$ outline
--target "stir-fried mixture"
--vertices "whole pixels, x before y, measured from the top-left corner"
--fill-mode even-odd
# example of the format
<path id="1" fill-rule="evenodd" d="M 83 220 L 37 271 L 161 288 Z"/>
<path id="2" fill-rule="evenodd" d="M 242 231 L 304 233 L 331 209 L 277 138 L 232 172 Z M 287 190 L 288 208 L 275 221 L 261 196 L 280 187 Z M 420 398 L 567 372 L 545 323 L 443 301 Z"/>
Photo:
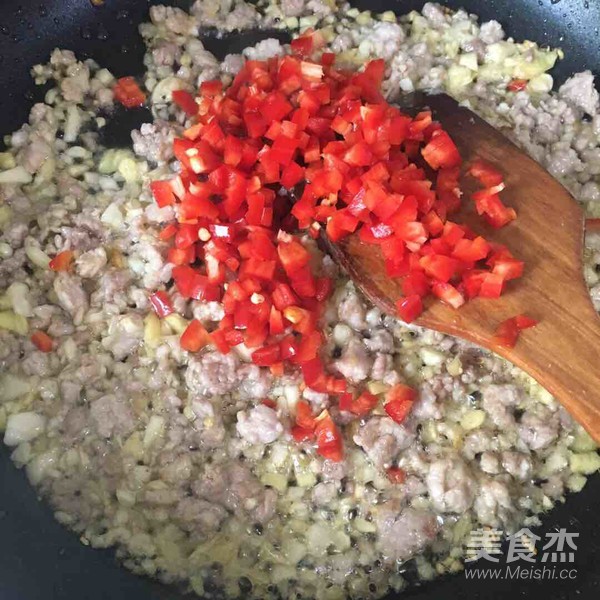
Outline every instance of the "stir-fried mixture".
<path id="1" fill-rule="evenodd" d="M 379 597 L 412 581 L 461 570 L 465 539 L 474 528 L 493 527 L 509 532 L 539 523 L 539 515 L 585 485 L 586 477 L 600 468 L 597 446 L 544 389 L 506 361 L 464 342 L 406 324 L 418 314 L 420 298 L 441 282 L 465 299 L 495 285 L 495 294 L 523 268 L 516 258 L 465 231 L 458 235 L 442 206 L 457 185 L 439 185 L 458 164 L 440 126 L 423 125 L 423 138 L 410 140 L 399 121 L 388 147 L 366 130 L 357 140 L 351 114 L 327 124 L 326 96 L 294 98 L 290 82 L 264 111 L 235 123 L 245 134 L 206 128 L 211 111 L 221 111 L 245 72 L 247 90 L 261 86 L 272 65 L 289 65 L 294 84 L 337 68 L 348 81 L 375 80 L 383 95 L 366 102 L 383 104 L 392 123 L 399 95 L 418 89 L 448 92 L 501 129 L 566 185 L 592 216 L 600 216 L 600 110 L 591 72 L 575 74 L 554 93 L 550 71 L 561 52 L 506 39 L 500 25 L 427 3 L 421 13 L 376 15 L 324 0 L 257 3 L 198 0 L 189 13 L 158 5 L 140 30 L 148 48 L 143 79 L 117 78 L 92 60 L 80 61 L 68 50 L 54 50 L 48 64 L 33 67 L 35 82 L 53 84 L 21 129 L 5 138 L 7 150 L 0 154 L 0 425 L 13 459 L 55 510 L 56 517 L 94 547 L 114 546 L 125 565 L 136 572 L 183 585 L 204 596 L 310 598 Z M 391 275 L 410 275 L 402 321 L 369 305 L 317 245 L 318 223 L 334 237 L 359 228 L 373 244 L 385 227 L 400 227 L 396 212 L 411 194 L 418 199 L 401 223 L 413 223 L 403 244 L 384 249 Z M 219 61 L 200 41 L 207 27 L 223 32 L 272 27 L 289 30 L 297 39 L 291 46 L 270 38 Z M 153 119 L 132 132 L 131 148 L 103 148 L 102 132 L 116 111 L 132 110 L 146 102 Z M 472 164 L 482 182 L 481 213 L 504 226 L 515 216 L 499 199 L 497 174 Z M 584 274 L 600 310 L 600 237 L 588 236 Z M 437 173 L 411 178 L 410 194 L 401 174 L 419 156 Z M 352 210 L 337 210 L 333 195 L 366 188 Z M 511 344 L 530 321 L 519 315 L 498 332 Z M 495 252 L 495 260 L 479 264 L 480 278 L 469 287 L 462 275 Z M 319 57 L 309 59 L 308 41 L 318 39 Z M 305 190 L 319 183 L 318 204 Z M 240 193 L 234 178 L 242 171 L 246 180 Z M 325 167 L 342 175 L 318 179 Z M 297 234 L 293 215 L 306 230 Z"/>

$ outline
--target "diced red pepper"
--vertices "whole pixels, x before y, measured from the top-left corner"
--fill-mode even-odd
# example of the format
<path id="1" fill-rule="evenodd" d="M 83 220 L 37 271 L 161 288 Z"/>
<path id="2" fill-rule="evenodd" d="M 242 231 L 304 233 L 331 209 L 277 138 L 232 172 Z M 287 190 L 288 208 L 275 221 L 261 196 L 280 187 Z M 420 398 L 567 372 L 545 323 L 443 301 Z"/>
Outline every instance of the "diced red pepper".
<path id="1" fill-rule="evenodd" d="M 509 91 L 516 92 L 521 91 L 525 89 L 528 83 L 529 82 L 525 79 L 519 79 L 515 78 L 508 83 L 507 88 Z"/>
<path id="2" fill-rule="evenodd" d="M 383 408 L 391 418 L 396 422 L 400 424 L 406 419 L 412 408 L 416 395 L 415 390 L 403 384 L 397 384 L 386 392 L 386 402 Z"/>
<path id="3" fill-rule="evenodd" d="M 445 303 L 457 309 L 465 303 L 465 298 L 453 285 L 443 282 L 435 282 L 432 286 L 432 290 L 433 294 Z"/>
<path id="4" fill-rule="evenodd" d="M 285 367 L 283 362 L 279 362 L 269 366 L 270 373 L 274 376 L 277 377 L 281 377 L 284 375 L 285 371 Z"/>
<path id="5" fill-rule="evenodd" d="M 430 283 L 428 278 L 424 271 L 416 271 L 416 270 L 409 273 L 404 279 L 402 283 L 402 290 L 405 296 L 417 295 L 423 297 L 427 295 L 430 289 Z"/>
<path id="6" fill-rule="evenodd" d="M 394 401 L 414 401 L 416 397 L 416 391 L 411 387 L 404 384 L 396 384 L 389 389 L 385 394 L 385 398 L 387 402 Z"/>
<path id="7" fill-rule="evenodd" d="M 504 281 L 503 276 L 493 273 L 486 273 L 482 279 L 479 295 L 484 298 L 498 298 L 502 294 Z"/>
<path id="8" fill-rule="evenodd" d="M 175 203 L 175 197 L 172 186 L 170 181 L 164 180 L 158 180 L 152 182 L 150 185 L 153 196 L 157 205 L 161 208 Z"/>
<path id="9" fill-rule="evenodd" d="M 288 274 L 291 275 L 297 272 L 297 270 L 307 265 L 310 259 L 310 255 L 307 249 L 297 240 L 293 238 L 288 242 L 283 241 L 278 243 L 277 251 L 282 265 Z"/>
<path id="10" fill-rule="evenodd" d="M 283 170 L 281 176 L 281 183 L 283 187 L 290 189 L 299 183 L 303 179 L 304 175 L 304 168 L 300 166 L 297 162 L 291 160 Z"/>
<path id="11" fill-rule="evenodd" d="M 333 290 L 333 283 L 330 277 L 321 277 L 316 280 L 315 298 L 320 302 L 322 302 L 329 298 Z"/>
<path id="12" fill-rule="evenodd" d="M 211 284 L 206 276 L 201 274 L 186 264 L 174 266 L 172 273 L 175 283 L 179 292 L 186 298 L 192 298 L 197 300 L 214 301 L 221 299 L 221 293 L 219 287 Z M 186 250 L 181 252 L 188 252 Z"/>
<path id="13" fill-rule="evenodd" d="M 410 323 L 422 313 L 424 300 L 430 293 L 455 307 L 476 296 L 498 297 L 505 282 L 523 275 L 523 262 L 447 217 L 461 206 L 460 154 L 449 135 L 427 110 L 412 118 L 386 103 L 380 89 L 386 67 L 383 59 L 368 62 L 357 74 L 334 68 L 335 55 L 325 52 L 319 62 L 309 58 L 326 43 L 319 32 L 308 31 L 292 42 L 292 54 L 263 61 L 249 59 L 226 91 L 220 81 L 202 82 L 197 99 L 182 89 L 172 93 L 173 99 L 195 121 L 172 145 L 181 169 L 170 181 L 154 181 L 150 187 L 158 207 L 174 206 L 178 222 L 169 224 L 157 235 L 165 243 L 176 289 L 184 298 L 221 302 L 226 315 L 211 334 L 193 320 L 182 337 L 182 346 L 199 349 L 210 342 L 223 354 L 242 344 L 251 349 L 253 362 L 280 377 L 288 364 L 300 366 L 305 385 L 318 392 L 340 396 L 340 409 L 364 417 L 379 401 L 370 393 L 349 394 L 346 381 L 327 374 L 319 357 L 325 339 L 318 327 L 322 304 L 334 289 L 331 279 L 315 273 L 308 248 L 289 232 L 304 227 L 314 240 L 324 231 L 333 242 L 357 232 L 362 242 L 380 246 L 387 275 L 402 278 L 403 297 L 397 303 L 398 316 Z M 469 165 L 469 172 L 484 188 L 472 195 L 478 212 L 491 226 L 502 227 L 517 215 L 499 199 L 504 186 L 501 173 L 478 159 Z M 327 459 L 340 460 L 343 455 L 341 435 L 327 411 L 315 417 L 309 411 L 292 430 L 295 440 L 316 440 L 318 453 Z M 414 400 L 413 389 L 397 385 L 386 394 L 385 410 L 398 422 L 405 420 Z M 168 293 L 163 291 L 152 295 L 151 303 L 162 317 L 173 309 Z M 285 189 L 296 191 L 301 183 L 302 195 L 292 202 Z M 431 169 L 416 165 L 420 154 Z"/>
<path id="14" fill-rule="evenodd" d="M 365 416 L 371 412 L 377 405 L 379 400 L 377 396 L 366 391 L 365 391 L 353 400 L 349 411 L 359 416 Z"/>
<path id="15" fill-rule="evenodd" d="M 200 90 L 201 94 L 207 97 L 211 98 L 216 96 L 222 93 L 223 85 L 221 81 L 217 79 L 218 80 L 211 80 L 203 81 L 200 86 Z"/>
<path id="16" fill-rule="evenodd" d="M 422 313 L 423 309 L 422 298 L 418 295 L 413 295 L 399 299 L 396 306 L 400 318 L 407 323 L 411 323 Z"/>
<path id="17" fill-rule="evenodd" d="M 340 394 L 338 401 L 338 408 L 342 411 L 351 412 L 353 403 L 353 397 L 352 393 L 348 392 L 343 392 L 345 393 Z"/>
<path id="18" fill-rule="evenodd" d="M 268 336 L 268 325 L 257 320 L 250 322 L 244 334 L 244 343 L 249 348 L 258 348 L 264 344 Z"/>
<path id="19" fill-rule="evenodd" d="M 243 262 L 240 271 L 240 277 L 253 277 L 264 280 L 272 280 L 274 276 L 276 268 L 276 262 L 273 260 L 264 260 L 256 258 L 249 258 Z"/>
<path id="20" fill-rule="evenodd" d="M 467 298 L 470 299 L 480 295 L 481 288 L 484 279 L 488 273 L 486 270 L 475 269 L 465 271 L 462 277 L 462 282 Z"/>
<path id="21" fill-rule="evenodd" d="M 511 348 L 515 346 L 521 331 L 528 328 L 535 327 L 538 323 L 536 320 L 524 314 L 521 314 L 503 321 L 499 324 L 492 339 L 492 341 L 501 346 Z"/>
<path id="22" fill-rule="evenodd" d="M 290 45 L 293 52 L 303 57 L 307 57 L 324 45 L 324 41 L 322 35 L 319 31 L 315 31 L 311 29 L 307 29 L 303 34 L 293 39 Z"/>
<path id="23" fill-rule="evenodd" d="M 288 335 L 280 341 L 280 352 L 282 360 L 288 360 L 293 359 L 297 355 L 298 349 L 298 345 L 295 339 L 292 335 Z"/>
<path id="24" fill-rule="evenodd" d="M 349 234 L 355 231 L 359 223 L 357 218 L 349 212 L 344 210 L 337 211 L 328 221 L 326 229 L 328 237 L 333 241 L 338 241 Z"/>
<path id="25" fill-rule="evenodd" d="M 167 257 L 169 262 L 175 265 L 185 265 L 191 263 L 195 260 L 195 250 L 193 246 L 189 246 L 189 247 L 185 249 L 175 248 L 170 248 Z"/>
<path id="26" fill-rule="evenodd" d="M 54 348 L 54 343 L 51 337 L 44 332 L 39 330 L 35 330 L 31 335 L 30 340 L 38 350 L 42 352 L 47 353 L 51 352 Z"/>
<path id="27" fill-rule="evenodd" d="M 316 357 L 307 361 L 303 361 L 301 365 L 303 377 L 306 385 L 315 391 L 323 393 L 327 393 L 327 378 L 321 360 Z"/>
<path id="28" fill-rule="evenodd" d="M 295 441 L 299 443 L 307 441 L 314 439 L 315 435 L 314 429 L 305 429 L 298 426 L 294 426 L 291 430 L 291 434 Z"/>
<path id="29" fill-rule="evenodd" d="M 312 271 L 308 265 L 300 267 L 293 273 L 288 272 L 291 281 L 292 287 L 299 297 L 304 298 L 313 298 L 316 294 L 316 283 Z"/>
<path id="30" fill-rule="evenodd" d="M 200 321 L 194 319 L 189 324 L 181 336 L 180 340 L 180 344 L 182 348 L 190 352 L 197 352 L 209 343 L 209 335 L 208 333 Z"/>
<path id="31" fill-rule="evenodd" d="M 495 260 L 493 267 L 493 273 L 501 276 L 504 281 L 515 279 L 520 277 L 523 275 L 524 265 L 523 261 L 521 261 L 511 258 L 507 258 L 503 259 Z"/>
<path id="32" fill-rule="evenodd" d="M 307 402 L 303 400 L 299 400 L 296 404 L 296 424 L 304 429 L 314 430 L 316 426 L 316 420 L 312 413 L 312 410 L 310 406 Z"/>
<path id="33" fill-rule="evenodd" d="M 226 343 L 228 347 L 234 347 L 244 343 L 244 336 L 242 331 L 234 329 L 230 330 L 224 330 L 224 338 Z"/>
<path id="34" fill-rule="evenodd" d="M 274 306 L 281 311 L 298 303 L 298 298 L 287 283 L 277 283 L 272 293 L 272 298 Z"/>
<path id="35" fill-rule="evenodd" d="M 470 164 L 468 169 L 468 173 L 478 180 L 485 188 L 493 187 L 503 183 L 503 175 L 498 171 L 489 163 L 481 159 L 477 159 Z"/>
<path id="36" fill-rule="evenodd" d="M 458 271 L 459 264 L 457 260 L 447 256 L 435 254 L 421 257 L 420 264 L 428 276 L 440 282 L 447 282 L 455 276 Z"/>
<path id="37" fill-rule="evenodd" d="M 223 354 L 228 354 L 230 350 L 230 346 L 227 342 L 225 332 L 222 330 L 216 330 L 209 334 L 210 342 L 212 342 L 219 351 Z"/>
<path id="38" fill-rule="evenodd" d="M 521 330 L 534 327 L 538 324 L 538 321 L 524 314 L 520 314 L 515 317 L 515 320 L 518 328 Z"/>
<path id="39" fill-rule="evenodd" d="M 512 208 L 505 206 L 497 194 L 486 198 L 486 203 L 487 207 L 484 214 L 484 217 L 489 224 L 495 228 L 499 228 L 503 227 L 516 219 L 516 211 Z"/>
<path id="40" fill-rule="evenodd" d="M 57 254 L 49 263 L 49 268 L 54 271 L 58 272 L 63 271 L 68 271 L 73 260 L 74 256 L 74 252 L 70 250 L 66 250 Z"/>
<path id="41" fill-rule="evenodd" d="M 510 348 L 515 347 L 520 331 L 514 318 L 511 318 L 499 324 L 494 334 L 493 341 L 499 345 L 505 347 Z"/>
<path id="42" fill-rule="evenodd" d="M 323 341 L 321 332 L 316 331 L 312 331 L 302 335 L 301 341 L 297 344 L 297 351 L 294 360 L 295 363 L 302 364 L 311 361 L 317 357 L 319 348 L 321 347 Z"/>
<path id="43" fill-rule="evenodd" d="M 402 424 L 412 409 L 413 401 L 407 400 L 393 400 L 388 402 L 384 405 L 384 409 L 389 416 L 397 423 Z"/>
<path id="44" fill-rule="evenodd" d="M 345 162 L 353 166 L 360 167 L 370 165 L 373 157 L 371 152 L 367 144 L 363 142 L 358 142 L 346 151 L 343 158 Z"/>
<path id="45" fill-rule="evenodd" d="M 191 117 L 196 115 L 198 111 L 198 105 L 195 101 L 193 96 L 188 92 L 184 90 L 172 90 L 172 96 L 173 102 L 179 106 L 187 115 Z"/>
<path id="46" fill-rule="evenodd" d="M 254 363 L 260 366 L 270 366 L 280 361 L 280 348 L 278 344 L 274 344 L 257 349 L 253 352 L 251 357 L 253 362 Z"/>
<path id="47" fill-rule="evenodd" d="M 337 427 L 326 409 L 317 418 L 317 423 L 315 431 L 317 442 L 317 452 L 324 458 L 337 462 L 343 460 L 343 446 L 342 437 Z"/>
<path id="48" fill-rule="evenodd" d="M 174 310 L 171 299 L 167 292 L 163 290 L 154 293 L 150 296 L 149 300 L 152 307 L 157 315 L 161 318 L 163 318 L 173 313 Z"/>
<path id="49" fill-rule="evenodd" d="M 115 99 L 127 108 L 133 108 L 138 107 L 144 104 L 146 100 L 146 96 L 133 77 L 128 76 L 118 79 L 113 89 Z"/>
<path id="50" fill-rule="evenodd" d="M 197 243 L 198 241 L 198 228 L 196 225 L 188 224 L 180 224 L 177 232 L 175 238 L 175 245 L 177 249 L 184 250 Z"/>
<path id="51" fill-rule="evenodd" d="M 270 335 L 278 335 L 284 332 L 285 326 L 283 321 L 283 317 L 282 313 L 273 306 L 271 306 L 269 318 L 269 331 Z"/>
<path id="52" fill-rule="evenodd" d="M 289 306 L 283 309 L 284 316 L 291 324 L 294 330 L 300 333 L 308 333 L 313 330 L 314 318 L 311 312 L 298 306 Z"/>
<path id="53" fill-rule="evenodd" d="M 433 169 L 448 168 L 452 168 L 461 164 L 461 158 L 458 149 L 450 137 L 445 131 L 440 130 L 435 132 L 429 142 L 422 151 L 423 157 Z"/>
<path id="54" fill-rule="evenodd" d="M 387 469 L 386 473 L 391 483 L 397 484 L 401 484 L 405 482 L 406 478 L 406 474 L 404 470 L 398 467 L 391 467 Z"/>
<path id="55" fill-rule="evenodd" d="M 176 224 L 170 223 L 161 230 L 158 236 L 161 241 L 166 241 L 172 238 L 176 235 L 178 229 Z"/>

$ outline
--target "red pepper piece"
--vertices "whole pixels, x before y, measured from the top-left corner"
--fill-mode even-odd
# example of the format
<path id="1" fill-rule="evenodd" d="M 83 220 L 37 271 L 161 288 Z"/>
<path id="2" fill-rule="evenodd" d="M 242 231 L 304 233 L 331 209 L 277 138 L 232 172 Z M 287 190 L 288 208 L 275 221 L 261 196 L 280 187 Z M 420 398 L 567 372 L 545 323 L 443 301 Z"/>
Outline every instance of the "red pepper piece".
<path id="1" fill-rule="evenodd" d="M 171 299 L 168 293 L 164 290 L 160 290 L 152 294 L 149 299 L 152 307 L 157 315 L 161 318 L 163 318 L 173 313 L 174 310 Z"/>
<path id="2" fill-rule="evenodd" d="M 180 343 L 182 348 L 190 352 L 197 352 L 209 343 L 209 337 L 208 333 L 200 321 L 194 319 L 190 322 L 180 339 Z"/>
<path id="3" fill-rule="evenodd" d="M 317 442 L 317 452 L 324 458 L 337 462 L 343 460 L 343 446 L 342 437 L 337 427 L 326 409 L 317 418 L 317 423 L 315 431 Z"/>
<path id="4" fill-rule="evenodd" d="M 44 332 L 39 330 L 36 330 L 32 332 L 30 339 L 36 348 L 42 352 L 47 353 L 51 352 L 54 348 L 54 343 L 51 337 Z"/>
<path id="5" fill-rule="evenodd" d="M 198 111 L 198 105 L 195 101 L 193 96 L 188 92 L 184 90 L 174 90 L 172 93 L 172 98 L 173 102 L 179 106 L 187 115 L 191 117 L 196 115 Z"/>
<path id="6" fill-rule="evenodd" d="M 404 470 L 398 467 L 391 467 L 387 469 L 386 473 L 391 483 L 398 484 L 402 484 L 406 479 L 406 474 Z"/>
<path id="7" fill-rule="evenodd" d="M 419 295 L 414 295 L 399 299 L 396 306 L 400 318 L 407 323 L 411 323 L 422 313 L 423 307 L 422 300 Z"/>
<path id="8" fill-rule="evenodd" d="M 146 96 L 132 76 L 119 78 L 113 89 L 115 99 L 127 108 L 133 108 L 141 106 L 146 102 Z"/>
<path id="9" fill-rule="evenodd" d="M 74 256 L 74 252 L 70 250 L 66 250 L 57 254 L 49 263 L 49 268 L 54 271 L 68 271 L 73 260 Z"/>

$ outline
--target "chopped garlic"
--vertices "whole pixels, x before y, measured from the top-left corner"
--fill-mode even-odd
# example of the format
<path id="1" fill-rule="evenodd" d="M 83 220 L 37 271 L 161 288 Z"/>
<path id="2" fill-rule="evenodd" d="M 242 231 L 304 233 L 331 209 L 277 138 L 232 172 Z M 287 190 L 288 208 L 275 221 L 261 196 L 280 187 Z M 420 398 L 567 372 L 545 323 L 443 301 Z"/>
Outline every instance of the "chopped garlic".
<path id="1" fill-rule="evenodd" d="M 582 429 L 575 437 L 570 447 L 571 451 L 578 453 L 585 452 L 589 452 L 597 449 L 598 446 L 588 433 Z"/>
<path id="2" fill-rule="evenodd" d="M 527 86 L 527 90 L 532 93 L 536 93 L 540 94 L 549 92 L 553 86 L 553 79 L 551 75 L 547 73 L 543 73 L 536 76 L 530 80 Z"/>
<path id="3" fill-rule="evenodd" d="M 119 228 L 124 224 L 123 216 L 119 207 L 116 203 L 111 203 L 104 211 L 101 216 L 100 219 L 102 222 L 114 228 Z"/>
<path id="4" fill-rule="evenodd" d="M 9 446 L 16 446 L 25 442 L 29 442 L 39 436 L 45 428 L 46 421 L 45 417 L 34 412 L 29 411 L 10 415 L 7 421 L 6 429 L 4 437 L 4 443 Z"/>
<path id="5" fill-rule="evenodd" d="M 33 180 L 32 176 L 24 167 L 20 165 L 4 171 L 0 171 L 0 184 L 28 184 Z"/>
<path id="6" fill-rule="evenodd" d="M 464 91 L 467 86 L 475 80 L 475 72 L 468 67 L 455 64 L 448 69 L 446 81 L 446 89 L 452 94 L 459 94 Z"/>
<path id="7" fill-rule="evenodd" d="M 575 473 L 580 473 L 590 475 L 600 469 L 600 455 L 595 451 L 590 452 L 580 453 L 571 453 L 569 461 L 571 470 Z"/>
<path id="8" fill-rule="evenodd" d="M 161 322 L 155 313 L 149 313 L 144 320 L 144 344 L 150 348 L 156 347 L 160 343 L 161 337 Z"/>
<path id="9" fill-rule="evenodd" d="M 486 415 L 485 411 L 481 410 L 470 410 L 465 413 L 461 419 L 460 424 L 466 431 L 478 428 L 484 423 Z"/>
<path id="10" fill-rule="evenodd" d="M 14 156 L 9 152 L 0 152 L 0 169 L 4 170 L 8 170 L 14 168 L 16 164 Z"/>
<path id="11" fill-rule="evenodd" d="M 181 335 L 185 331 L 189 324 L 187 320 L 179 314 L 175 313 L 172 313 L 166 317 L 165 316 L 164 322 L 167 323 L 170 328 L 174 334 Z"/>
<path id="12" fill-rule="evenodd" d="M 162 437 L 165 427 L 165 420 L 163 417 L 156 415 L 152 415 L 146 428 L 143 439 L 143 444 L 144 448 L 148 448 L 153 445 Z"/>
<path id="13" fill-rule="evenodd" d="M 11 310 L 4 311 L 0 311 L 0 328 L 12 331 L 18 334 L 23 335 L 27 334 L 29 328 L 27 320 L 24 316 L 18 315 Z"/>
<path id="14" fill-rule="evenodd" d="M 29 379 L 26 377 L 19 377 L 10 373 L 5 373 L 0 376 L 0 402 L 9 402 L 17 399 L 29 393 L 31 389 L 31 385 Z"/>
<path id="15" fill-rule="evenodd" d="M 33 316 L 33 311 L 29 287 L 24 282 L 13 282 L 6 291 L 6 295 L 10 299 L 12 306 L 12 310 L 18 315 L 25 317 L 29 317 Z"/>
<path id="16" fill-rule="evenodd" d="M 118 171 L 123 177 L 127 183 L 134 183 L 140 180 L 140 173 L 139 169 L 138 164 L 133 158 L 127 157 L 120 161 L 118 165 Z"/>
<path id="17" fill-rule="evenodd" d="M 0 206 L 0 227 L 1 227 L 8 223 L 11 219 L 13 214 L 12 211 L 9 206 L 5 205 L 1 205 L 3 206 Z"/>
<path id="18" fill-rule="evenodd" d="M 473 71 L 478 71 L 478 65 L 477 54 L 474 52 L 468 52 L 470 53 L 461 54 L 458 61 L 458 64 L 467 68 Z"/>
<path id="19" fill-rule="evenodd" d="M 261 478 L 261 482 L 265 485 L 271 486 L 278 491 L 283 493 L 287 490 L 288 484 L 288 479 L 285 475 L 278 473 L 265 473 Z"/>
<path id="20" fill-rule="evenodd" d="M 445 360 L 446 356 L 444 353 L 430 348 L 422 348 L 420 351 L 420 355 L 425 365 L 430 366 L 438 366 Z"/>
<path id="21" fill-rule="evenodd" d="M 390 386 L 381 381 L 369 381 L 367 384 L 368 391 L 372 394 L 377 395 L 384 393 L 389 390 Z"/>

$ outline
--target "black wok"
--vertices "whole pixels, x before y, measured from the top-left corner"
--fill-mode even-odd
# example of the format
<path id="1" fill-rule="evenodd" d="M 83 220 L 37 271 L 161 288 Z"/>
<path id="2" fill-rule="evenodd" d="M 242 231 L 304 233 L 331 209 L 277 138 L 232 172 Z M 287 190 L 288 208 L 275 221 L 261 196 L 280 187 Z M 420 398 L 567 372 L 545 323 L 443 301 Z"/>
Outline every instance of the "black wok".
<path id="1" fill-rule="evenodd" d="M 112 551 L 97 551 L 84 547 L 75 536 L 54 521 L 51 510 L 37 499 L 24 474 L 12 466 L 6 449 L 1 447 L 0 455 L 0 600 L 120 600 L 150 600 L 183 598 L 178 591 L 135 576 L 118 566 Z M 0 0 L 0 86 L 3 96 L 0 113 L 0 131 L 5 135 L 26 120 L 35 92 L 29 76 L 29 68 L 35 63 L 46 60 L 51 50 L 58 46 L 74 50 L 81 57 L 91 56 L 119 76 L 142 72 L 143 45 L 137 33 L 137 24 L 146 18 L 149 4 L 158 4 L 153 0 L 107 0 L 102 8 L 94 8 L 89 0 Z M 573 568 L 577 569 L 576 579 L 542 581 L 486 580 L 468 580 L 461 574 L 414 588 L 404 596 L 420 600 L 444 598 L 499 599 L 519 596 L 590 600 L 600 597 L 600 514 L 600 475 L 594 475 L 582 493 L 569 497 L 566 504 L 549 513 L 538 531 L 541 535 L 560 528 L 579 533 Z M 573 72 L 587 68 L 596 69 L 600 61 L 600 0 L 440 0 L 452 8 L 462 7 L 478 13 L 483 19 L 497 18 L 512 37 L 563 47 L 566 56 L 553 72 L 559 83 Z M 422 6 L 424 0 L 362 0 L 355 5 L 374 10 L 393 9 L 400 14 Z M 252 34 L 223 41 L 212 40 L 208 48 L 217 52 L 233 45 L 238 50 L 252 42 Z M 106 139 L 107 143 L 118 143 L 118 131 L 128 133 L 131 126 L 113 128 L 114 139 Z M 143 118 L 143 112 L 132 117 Z"/>

